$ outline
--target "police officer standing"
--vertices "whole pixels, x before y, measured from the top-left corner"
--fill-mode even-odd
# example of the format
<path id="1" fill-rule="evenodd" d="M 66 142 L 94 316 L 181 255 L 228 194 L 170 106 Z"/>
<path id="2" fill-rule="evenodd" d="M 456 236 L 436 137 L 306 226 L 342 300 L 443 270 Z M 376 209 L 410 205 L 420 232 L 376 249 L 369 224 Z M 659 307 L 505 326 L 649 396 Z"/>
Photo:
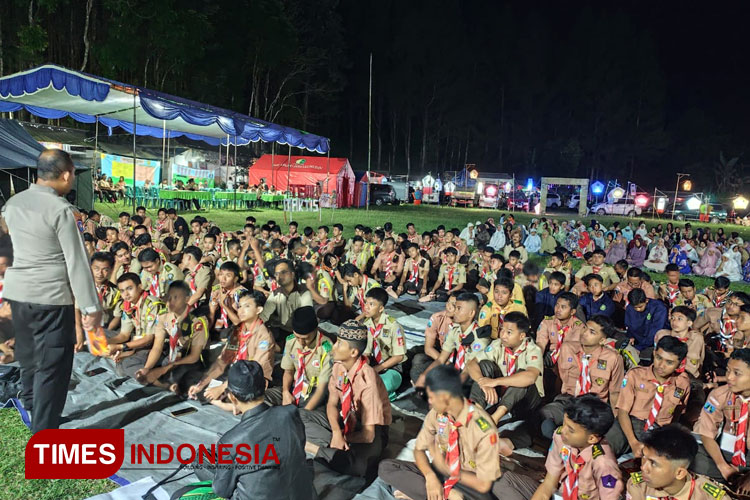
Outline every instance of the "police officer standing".
<path id="1" fill-rule="evenodd" d="M 37 161 L 37 181 L 26 190 L 12 197 L 2 209 L 2 214 L 13 244 L 15 258 L 14 265 L 5 275 L 4 296 L 11 304 L 12 320 L 16 335 L 16 356 L 21 365 L 22 401 L 32 417 L 32 432 L 58 427 L 68 390 L 76 344 L 74 298 L 82 315 L 82 321 L 85 331 L 100 324 L 102 313 L 82 236 L 83 220 L 81 215 L 63 196 L 71 191 L 75 178 L 74 165 L 69 155 L 61 150 L 51 149 L 41 153 Z"/>

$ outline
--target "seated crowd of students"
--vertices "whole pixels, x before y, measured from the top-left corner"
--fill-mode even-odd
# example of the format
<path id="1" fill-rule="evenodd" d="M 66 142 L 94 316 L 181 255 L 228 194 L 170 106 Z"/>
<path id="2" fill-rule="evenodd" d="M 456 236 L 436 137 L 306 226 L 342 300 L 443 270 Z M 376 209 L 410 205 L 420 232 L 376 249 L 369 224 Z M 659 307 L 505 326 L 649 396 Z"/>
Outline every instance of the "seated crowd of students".
<path id="1" fill-rule="evenodd" d="M 722 498 L 724 483 L 745 488 L 750 394 L 750 295 L 733 291 L 724 276 L 703 292 L 674 264 L 665 266 L 667 281 L 656 285 L 645 272 L 620 261 L 615 268 L 605 263 L 605 252 L 596 248 L 582 255 L 582 266 L 573 274 L 572 255 L 564 251 L 550 252 L 545 268 L 525 259 L 516 248 L 469 247 L 456 229 L 419 232 L 411 223 L 398 235 L 390 223 L 376 230 L 358 225 L 348 240 L 341 224 L 302 229 L 293 221 L 284 231 L 273 221 L 261 224 L 249 216 L 243 229 L 230 234 L 200 215 L 188 223 L 174 212 L 161 209 L 153 222 L 141 206 L 134 216 L 124 212 L 106 227 L 95 212 L 83 223 L 92 271 L 105 314 L 103 325 L 109 355 L 120 373 L 230 411 L 238 407 L 224 375 L 236 361 L 257 361 L 268 384 L 263 396 L 267 405 L 297 405 L 306 433 L 305 450 L 337 472 L 373 479 L 379 475 L 399 498 L 550 498 L 558 493 L 563 499 L 630 498 Z M 416 438 L 415 463 L 384 459 L 392 419 L 390 401 L 414 386 L 431 407 Z M 428 321 L 423 345 L 407 349 L 404 328 L 386 311 L 389 301 L 406 299 L 445 303 Z M 501 458 L 541 440 L 550 443 L 544 482 L 501 469 Z M 628 453 L 643 458 L 642 471 L 623 479 L 616 459 Z M 512 430 L 497 430 L 512 419 L 524 422 Z M 336 334 L 321 331 L 319 322 L 337 325 Z M 222 341 L 221 353 L 212 357 L 207 346 Z M 77 350 L 83 349 L 86 334 L 79 325 Z"/>

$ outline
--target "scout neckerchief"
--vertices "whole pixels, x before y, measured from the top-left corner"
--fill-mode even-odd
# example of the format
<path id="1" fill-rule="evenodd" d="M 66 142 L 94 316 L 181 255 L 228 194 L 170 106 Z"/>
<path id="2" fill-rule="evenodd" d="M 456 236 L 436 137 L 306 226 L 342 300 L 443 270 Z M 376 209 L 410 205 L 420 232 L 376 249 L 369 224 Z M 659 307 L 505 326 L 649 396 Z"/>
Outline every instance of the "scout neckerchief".
<path id="1" fill-rule="evenodd" d="M 157 298 L 160 298 L 160 294 L 159 277 L 160 273 L 156 272 L 150 277 L 149 288 L 149 294 Z"/>
<path id="2" fill-rule="evenodd" d="M 185 318 L 178 322 L 176 317 L 173 319 L 169 330 L 169 361 L 173 362 L 177 359 L 178 345 L 182 329 L 189 326 L 190 330 L 190 336 L 191 338 L 195 327 L 194 323 L 195 319 L 192 315 L 188 313 Z M 203 327 L 207 328 L 204 318 L 198 318 L 199 322 L 202 323 Z"/>
<path id="3" fill-rule="evenodd" d="M 563 484 L 562 493 L 563 500 L 578 500 L 579 478 L 579 473 L 585 463 L 583 458 L 580 454 L 574 454 L 572 450 L 565 461 L 565 466 L 567 474 L 566 478 Z"/>
<path id="4" fill-rule="evenodd" d="M 516 365 L 518 357 L 523 353 L 527 343 L 525 339 L 522 343 L 515 351 L 508 347 L 505 347 L 506 376 L 510 376 L 515 374 L 517 368 Z"/>
<path id="5" fill-rule="evenodd" d="M 663 383 L 658 382 L 656 379 L 652 379 L 649 383 L 653 383 L 656 387 L 652 404 L 652 407 L 647 420 L 644 426 L 644 430 L 647 431 L 651 429 L 654 425 L 663 403 L 664 395 L 666 388 L 671 385 L 671 379 L 670 379 Z"/>
<path id="6" fill-rule="evenodd" d="M 558 333 L 557 338 L 556 344 L 553 348 L 550 354 L 553 364 L 556 364 L 559 357 L 561 347 L 565 337 L 567 333 L 572 327 L 572 322 L 564 327 L 559 321 L 555 320 L 555 327 Z"/>
<path id="7" fill-rule="evenodd" d="M 197 290 L 196 277 L 199 270 L 203 267 L 203 263 L 199 263 L 195 269 L 190 273 L 190 280 L 189 284 L 192 294 L 195 294 Z M 190 308 L 190 310 L 195 310 L 198 306 L 198 302 L 195 302 Z"/>
<path id="8" fill-rule="evenodd" d="M 392 266 L 393 268 L 393 258 L 395 254 L 395 250 L 394 252 L 392 252 L 387 256 L 383 256 L 386 262 L 384 270 L 384 278 L 386 278 L 390 277 L 393 273 Z"/>
<path id="9" fill-rule="evenodd" d="M 590 375 L 590 364 L 592 356 L 591 354 L 586 354 L 582 351 L 578 353 L 578 362 L 580 370 L 578 379 L 576 383 L 575 392 L 575 397 L 589 393 L 592 385 Z"/>
<path id="10" fill-rule="evenodd" d="M 451 425 L 450 430 L 448 448 L 446 455 L 446 460 L 450 473 L 443 483 L 444 493 L 444 498 L 448 499 L 451 491 L 460 478 L 460 470 L 459 428 L 468 426 L 472 418 L 474 410 L 474 406 L 470 405 L 468 412 L 467 418 L 464 424 L 456 420 L 450 415 L 446 413 L 445 415 Z"/>
<path id="11" fill-rule="evenodd" d="M 413 259 L 411 261 L 411 268 L 408 280 L 409 284 L 410 283 L 416 284 L 418 282 L 419 274 L 419 267 L 420 261 Z"/>
<path id="12" fill-rule="evenodd" d="M 734 450 L 731 462 L 733 466 L 746 466 L 746 460 L 745 456 L 746 448 L 748 420 L 748 403 L 750 402 L 750 398 L 746 399 L 734 394 L 732 395 L 733 401 L 732 405 L 736 407 L 736 402 L 739 398 L 741 404 L 740 407 L 740 414 L 736 429 Z"/>
<path id="13" fill-rule="evenodd" d="M 104 298 L 109 288 L 108 284 L 105 281 L 105 283 L 101 285 L 97 285 L 96 288 L 98 298 L 101 305 L 104 306 Z M 1 295 L 2 289 L 0 284 L 0 303 L 2 302 Z"/>
<path id="14" fill-rule="evenodd" d="M 367 362 L 367 357 L 361 356 L 358 365 L 350 379 L 347 372 L 344 377 L 343 386 L 342 384 L 341 410 L 340 414 L 344 422 L 344 435 L 348 435 L 352 430 L 353 432 L 356 422 L 356 415 L 353 398 L 353 381 L 358 373 Z"/>
<path id="15" fill-rule="evenodd" d="M 462 342 L 468 335 L 461 331 L 459 335 L 459 339 L 458 345 L 454 354 L 454 366 L 458 371 L 462 371 L 465 367 L 466 361 L 466 355 L 465 348 Z M 478 324 L 475 322 L 473 322 L 469 329 L 473 332 L 478 328 Z"/>
<path id="16" fill-rule="evenodd" d="M 720 295 L 716 292 L 714 295 L 713 303 L 714 307 L 723 307 L 729 295 L 729 292 L 725 292 L 724 294 Z"/>
<path id="17" fill-rule="evenodd" d="M 363 276 L 362 279 L 363 280 L 361 285 L 357 292 L 360 309 L 362 311 L 364 311 L 365 303 L 365 294 L 367 290 L 367 284 L 369 280 L 368 276 Z"/>
<path id="18" fill-rule="evenodd" d="M 726 313 L 726 306 L 722 310 L 720 319 L 719 323 L 720 329 L 720 334 L 719 332 L 721 347 L 720 345 L 721 351 L 724 351 L 729 340 L 733 338 L 737 330 L 736 325 L 736 320 L 729 317 Z"/>
<path id="19" fill-rule="evenodd" d="M 220 318 L 224 327 L 229 327 L 229 321 L 228 314 L 225 307 L 225 304 L 222 302 L 220 305 Z M 235 290 L 231 295 L 234 299 L 234 304 L 236 309 L 238 306 L 239 294 L 239 290 Z"/>
<path id="20" fill-rule="evenodd" d="M 372 336 L 372 349 L 374 361 L 378 364 L 382 364 L 382 355 L 378 340 L 378 339 L 382 332 L 385 323 L 380 323 L 375 326 L 367 328 Z"/>
<path id="21" fill-rule="evenodd" d="M 258 317 L 249 328 L 246 328 L 246 323 L 243 322 L 238 337 L 238 341 L 239 345 L 235 361 L 245 360 L 247 359 L 248 343 L 251 338 L 254 334 L 259 326 L 263 324 L 262 320 Z"/>
<path id="22" fill-rule="evenodd" d="M 592 270 L 593 274 L 599 274 L 602 268 L 602 266 L 592 266 Z"/>
<path id="23" fill-rule="evenodd" d="M 319 242 L 318 253 L 320 253 L 322 256 L 326 251 L 326 249 L 328 245 L 328 239 L 324 239 Z"/>
<path id="24" fill-rule="evenodd" d="M 674 285 L 670 283 L 666 283 L 668 299 L 670 306 L 674 304 L 679 295 L 679 285 Z"/>
<path id="25" fill-rule="evenodd" d="M 453 288 L 453 284 L 454 276 L 456 270 L 456 266 L 447 266 L 446 271 L 445 288 L 448 292 L 449 291 Z"/>
<path id="26" fill-rule="evenodd" d="M 297 369 L 295 373 L 295 377 L 292 394 L 297 406 L 303 394 L 307 392 L 307 383 L 305 379 L 306 357 L 312 353 L 314 349 L 307 348 L 304 351 L 298 348 L 297 351 Z M 322 340 L 322 335 L 318 334 L 318 339 L 316 349 L 320 347 Z"/>

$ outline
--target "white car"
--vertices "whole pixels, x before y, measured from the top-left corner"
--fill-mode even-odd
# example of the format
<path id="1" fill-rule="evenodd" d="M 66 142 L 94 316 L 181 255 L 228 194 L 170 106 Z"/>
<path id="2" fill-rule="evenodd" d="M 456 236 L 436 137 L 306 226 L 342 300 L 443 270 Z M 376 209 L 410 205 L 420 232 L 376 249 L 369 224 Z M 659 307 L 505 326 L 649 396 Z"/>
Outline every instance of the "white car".
<path id="1" fill-rule="evenodd" d="M 546 208 L 558 208 L 562 206 L 562 202 L 559 194 L 555 193 L 549 193 L 548 191 L 546 201 Z"/>
<path id="2" fill-rule="evenodd" d="M 572 194 L 567 204 L 568 208 L 576 210 L 578 209 L 580 200 L 580 195 L 576 194 L 573 195 Z"/>
<path id="3" fill-rule="evenodd" d="M 641 215 L 642 211 L 641 207 L 636 206 L 634 203 L 623 203 L 598 203 L 591 207 L 590 212 L 599 215 L 622 215 L 630 217 Z"/>

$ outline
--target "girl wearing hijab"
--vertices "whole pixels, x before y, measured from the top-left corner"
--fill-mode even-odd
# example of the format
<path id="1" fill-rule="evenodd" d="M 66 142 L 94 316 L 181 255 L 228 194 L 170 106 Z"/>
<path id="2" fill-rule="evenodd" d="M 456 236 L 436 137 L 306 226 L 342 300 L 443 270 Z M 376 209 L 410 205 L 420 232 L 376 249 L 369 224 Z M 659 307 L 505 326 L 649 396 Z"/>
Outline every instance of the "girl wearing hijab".
<path id="1" fill-rule="evenodd" d="M 643 244 L 641 237 L 637 237 L 631 242 L 632 246 L 629 251 L 627 261 L 631 267 L 641 268 L 642 267 L 646 257 L 646 248 Z"/>
<path id="2" fill-rule="evenodd" d="M 573 254 L 575 257 L 580 258 L 585 254 L 594 250 L 595 246 L 593 240 L 591 239 L 588 231 L 583 231 L 579 233 L 579 238 L 577 244 L 577 248 L 574 249 Z"/>
<path id="3" fill-rule="evenodd" d="M 544 255 L 550 255 L 556 252 L 557 246 L 557 241 L 551 236 L 549 231 L 546 229 L 542 231 L 541 244 L 541 253 Z"/>
<path id="4" fill-rule="evenodd" d="M 627 248 L 626 243 L 624 238 L 621 234 L 617 234 L 616 238 L 607 250 L 607 254 L 605 258 L 605 263 L 614 266 L 618 261 L 626 259 L 627 255 Z"/>
<path id="5" fill-rule="evenodd" d="M 702 276 L 713 276 L 715 273 L 720 261 L 721 255 L 714 242 L 709 242 L 700 259 L 699 263 L 693 267 L 693 273 Z"/>
<path id="6" fill-rule="evenodd" d="M 734 245 L 722 255 L 720 263 L 714 275 L 716 277 L 724 276 L 731 281 L 741 281 L 743 278 L 739 262 L 739 254 L 736 250 L 736 245 Z"/>
<path id="7" fill-rule="evenodd" d="M 668 253 L 664 243 L 664 238 L 658 238 L 655 245 L 651 250 L 648 259 L 644 263 L 644 268 L 657 272 L 664 272 L 666 266 L 668 262 Z"/>
<path id="8" fill-rule="evenodd" d="M 459 236 L 464 241 L 470 246 L 474 246 L 474 229 L 475 225 L 473 223 L 469 222 L 465 228 L 461 232 Z"/>
<path id="9" fill-rule="evenodd" d="M 539 254 L 541 250 L 541 244 L 542 246 L 541 238 L 538 236 L 536 227 L 532 227 L 530 230 L 530 234 L 525 238 L 524 245 L 528 253 Z"/>
<path id="10" fill-rule="evenodd" d="M 679 245 L 673 247 L 669 256 L 669 262 L 678 265 L 681 274 L 689 274 L 692 272 L 690 259 L 686 250 L 687 246 L 688 246 L 686 241 L 682 240 Z"/>

